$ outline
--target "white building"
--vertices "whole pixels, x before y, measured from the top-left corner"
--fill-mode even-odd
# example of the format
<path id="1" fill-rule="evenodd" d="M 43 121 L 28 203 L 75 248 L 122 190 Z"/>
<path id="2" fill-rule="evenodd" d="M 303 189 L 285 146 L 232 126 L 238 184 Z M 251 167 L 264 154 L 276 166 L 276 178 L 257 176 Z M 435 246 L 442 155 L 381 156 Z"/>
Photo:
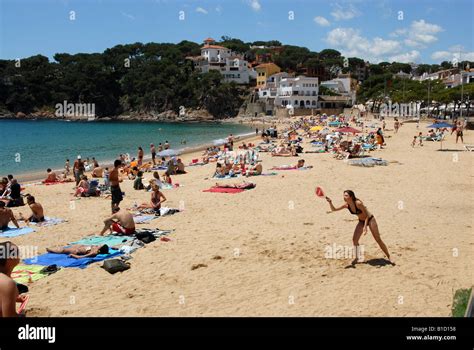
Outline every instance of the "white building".
<path id="1" fill-rule="evenodd" d="M 258 94 L 260 99 L 272 98 L 276 98 L 277 94 L 277 90 L 282 79 L 290 77 L 288 76 L 290 75 L 286 72 L 281 72 L 272 75 L 266 80 L 266 84 L 258 89 Z"/>
<path id="2" fill-rule="evenodd" d="M 340 77 L 327 81 L 321 82 L 321 86 L 325 86 L 325 87 L 342 96 L 350 97 L 351 103 L 354 104 L 356 99 L 356 92 L 353 86 L 353 80 L 349 77 Z"/>
<path id="3" fill-rule="evenodd" d="M 239 55 L 237 55 L 227 48 L 219 45 L 215 45 L 213 39 L 209 38 L 204 41 L 204 45 L 201 49 L 201 56 L 195 57 L 187 57 L 194 62 L 194 68 L 202 73 L 206 73 L 212 70 L 217 70 L 224 76 L 224 80 L 228 82 L 233 81 L 239 84 L 248 84 L 251 78 L 256 78 L 256 72 L 249 68 L 248 62 Z"/>
<path id="4" fill-rule="evenodd" d="M 318 78 L 299 76 L 297 77 L 287 77 L 281 79 L 278 85 L 274 105 L 279 107 L 308 108 L 318 108 L 318 93 L 319 89 L 318 84 Z"/>

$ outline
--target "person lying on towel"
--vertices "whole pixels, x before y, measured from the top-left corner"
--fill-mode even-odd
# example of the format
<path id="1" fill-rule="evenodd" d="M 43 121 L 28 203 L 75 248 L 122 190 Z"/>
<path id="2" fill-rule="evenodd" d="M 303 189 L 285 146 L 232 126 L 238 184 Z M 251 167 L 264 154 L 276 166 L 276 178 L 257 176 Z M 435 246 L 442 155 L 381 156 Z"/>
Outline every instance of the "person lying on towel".
<path id="1" fill-rule="evenodd" d="M 103 229 L 100 233 L 100 235 L 104 235 L 107 230 L 110 230 L 110 234 L 115 233 L 113 232 L 123 235 L 132 235 L 135 231 L 135 223 L 132 214 L 126 210 L 122 210 L 118 207 L 113 207 L 113 215 L 105 220 L 104 219 L 104 224 L 105 224 Z"/>
<path id="2" fill-rule="evenodd" d="M 67 254 L 71 257 L 76 259 L 85 258 L 89 257 L 90 258 L 94 257 L 100 254 L 109 254 L 109 249 L 108 245 L 74 245 L 70 247 L 65 247 L 49 248 L 45 249 L 50 253 L 61 254 Z"/>

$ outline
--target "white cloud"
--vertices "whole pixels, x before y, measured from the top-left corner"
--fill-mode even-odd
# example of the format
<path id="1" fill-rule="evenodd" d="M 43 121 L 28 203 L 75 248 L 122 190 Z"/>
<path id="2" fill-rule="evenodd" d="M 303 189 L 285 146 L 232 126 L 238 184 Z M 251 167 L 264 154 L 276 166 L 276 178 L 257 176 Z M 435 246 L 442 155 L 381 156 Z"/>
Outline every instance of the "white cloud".
<path id="1" fill-rule="evenodd" d="M 429 23 L 422 19 L 421 20 L 412 22 L 407 32 L 407 39 L 405 40 L 405 44 L 412 47 L 418 47 L 425 48 L 427 44 L 435 43 L 438 39 L 436 34 L 444 30 L 442 27 L 438 25 Z"/>
<path id="2" fill-rule="evenodd" d="M 132 15 L 124 12 L 123 11 L 121 12 L 122 16 L 123 16 L 131 20 L 135 20 L 135 16 Z"/>
<path id="3" fill-rule="evenodd" d="M 204 14 L 208 14 L 208 11 L 201 7 L 197 7 L 196 10 L 196 12 Z"/>
<path id="4" fill-rule="evenodd" d="M 351 4 L 348 7 L 344 8 L 338 4 L 335 4 L 334 7 L 335 7 L 331 14 L 334 18 L 336 21 L 343 20 L 348 20 L 361 15 L 361 12 L 359 11 Z"/>
<path id="5" fill-rule="evenodd" d="M 250 6 L 253 10 L 257 12 L 260 11 L 261 7 L 260 2 L 259 4 L 259 0 L 248 0 L 248 2 Z"/>
<path id="6" fill-rule="evenodd" d="M 325 18 L 320 16 L 316 16 L 314 19 L 315 22 L 321 26 L 329 26 L 330 24 L 330 22 Z"/>
<path id="7" fill-rule="evenodd" d="M 351 28 L 336 28 L 328 33 L 326 40 L 331 46 L 341 50 L 341 53 L 345 56 L 355 56 L 374 62 L 379 62 L 384 60 L 387 56 L 396 54 L 401 48 L 400 42 L 393 40 L 386 40 L 378 37 L 371 39 L 362 36 L 358 30 Z"/>
<path id="8" fill-rule="evenodd" d="M 389 34 L 389 36 L 395 38 L 406 35 L 407 33 L 407 29 L 398 29 L 393 32 Z"/>
<path id="9" fill-rule="evenodd" d="M 215 11 L 219 13 L 222 12 L 222 8 L 219 4 L 215 9 Z"/>
<path id="10" fill-rule="evenodd" d="M 416 50 L 412 50 L 412 51 L 400 54 L 395 55 L 390 57 L 389 60 L 391 62 L 399 62 L 404 63 L 417 62 L 420 58 L 420 52 Z"/>
<path id="11" fill-rule="evenodd" d="M 450 48 L 450 51 L 436 51 L 432 53 L 431 58 L 436 61 L 438 62 L 447 61 L 451 62 L 455 59 L 458 61 L 474 61 L 474 52 L 463 52 L 462 50 L 463 46 L 457 45 Z"/>

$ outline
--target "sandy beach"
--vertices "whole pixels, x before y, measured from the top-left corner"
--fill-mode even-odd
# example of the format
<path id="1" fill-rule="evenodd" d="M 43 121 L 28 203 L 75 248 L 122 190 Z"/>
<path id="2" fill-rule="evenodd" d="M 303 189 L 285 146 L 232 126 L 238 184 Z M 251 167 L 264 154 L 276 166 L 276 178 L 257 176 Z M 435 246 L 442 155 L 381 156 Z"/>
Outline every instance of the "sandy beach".
<path id="1" fill-rule="evenodd" d="M 248 178 L 257 185 L 255 189 L 238 194 L 202 193 L 217 182 L 240 183 L 242 178 L 223 180 L 212 179 L 216 164 L 187 168 L 188 174 L 174 176 L 172 181 L 180 183 L 179 188 L 165 191 L 168 207 L 184 207 L 184 211 L 140 226 L 175 230 L 169 236 L 170 242 L 156 241 L 133 253 L 130 270 L 112 275 L 100 268 L 101 262 L 84 269 L 64 268 L 52 275 L 30 284 L 28 316 L 450 316 L 454 291 L 471 287 L 474 282 L 472 266 L 474 255 L 473 153 L 465 152 L 462 144 L 455 144 L 455 135 L 448 135 L 440 152 L 440 143 L 426 141 L 423 147 L 411 148 L 411 140 L 418 131 L 427 132 L 426 124 L 421 123 L 419 131 L 414 123 L 405 123 L 397 135 L 392 131 L 385 131 L 387 147 L 371 153 L 388 161 L 389 165 L 370 168 L 351 166 L 329 154 L 302 154 L 298 157 L 272 157 L 267 153 L 259 154 L 265 171 L 277 165 L 294 164 L 300 157 L 315 168 L 304 171 L 277 171 L 279 175 Z M 82 198 L 71 205 L 73 182 L 51 186 L 37 185 L 27 187 L 25 192 L 33 194 L 44 207 L 47 216 L 68 219 L 67 223 L 38 229 L 34 233 L 10 239 L 17 244 L 37 246 L 41 255 L 47 247 L 65 244 L 99 232 L 110 211 L 110 199 Z M 366 263 L 347 268 L 352 259 L 327 258 L 328 247 L 352 245 L 352 234 L 358 219 L 346 210 L 328 214 L 328 202 L 315 196 L 315 186 L 321 186 L 337 205 L 342 205 L 343 190 L 352 189 L 376 217 L 382 237 L 391 252 L 395 266 L 379 263 L 383 255 L 370 233 L 362 237 Z M 149 193 L 133 190 L 131 180 L 125 180 L 121 188 L 127 193 L 120 207 L 128 207 L 149 200 Z M 473 130 L 464 133 L 464 144 L 474 144 Z M 198 157 L 198 152 L 182 156 L 185 164 Z M 13 208 L 15 213 L 29 213 L 29 207 Z M 387 128 L 393 129 L 393 121 L 387 121 Z"/>

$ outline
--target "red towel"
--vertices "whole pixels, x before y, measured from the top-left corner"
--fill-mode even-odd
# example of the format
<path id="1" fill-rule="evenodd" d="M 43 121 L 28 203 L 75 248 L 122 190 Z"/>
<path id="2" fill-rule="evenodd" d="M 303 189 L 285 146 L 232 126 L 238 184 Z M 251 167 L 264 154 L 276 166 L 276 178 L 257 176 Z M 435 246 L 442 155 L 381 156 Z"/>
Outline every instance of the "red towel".
<path id="1" fill-rule="evenodd" d="M 205 190 L 203 190 L 203 192 L 207 192 L 226 193 L 233 193 L 231 194 L 238 193 L 246 191 L 244 189 L 234 188 L 228 188 L 212 187 L 212 188 Z"/>

